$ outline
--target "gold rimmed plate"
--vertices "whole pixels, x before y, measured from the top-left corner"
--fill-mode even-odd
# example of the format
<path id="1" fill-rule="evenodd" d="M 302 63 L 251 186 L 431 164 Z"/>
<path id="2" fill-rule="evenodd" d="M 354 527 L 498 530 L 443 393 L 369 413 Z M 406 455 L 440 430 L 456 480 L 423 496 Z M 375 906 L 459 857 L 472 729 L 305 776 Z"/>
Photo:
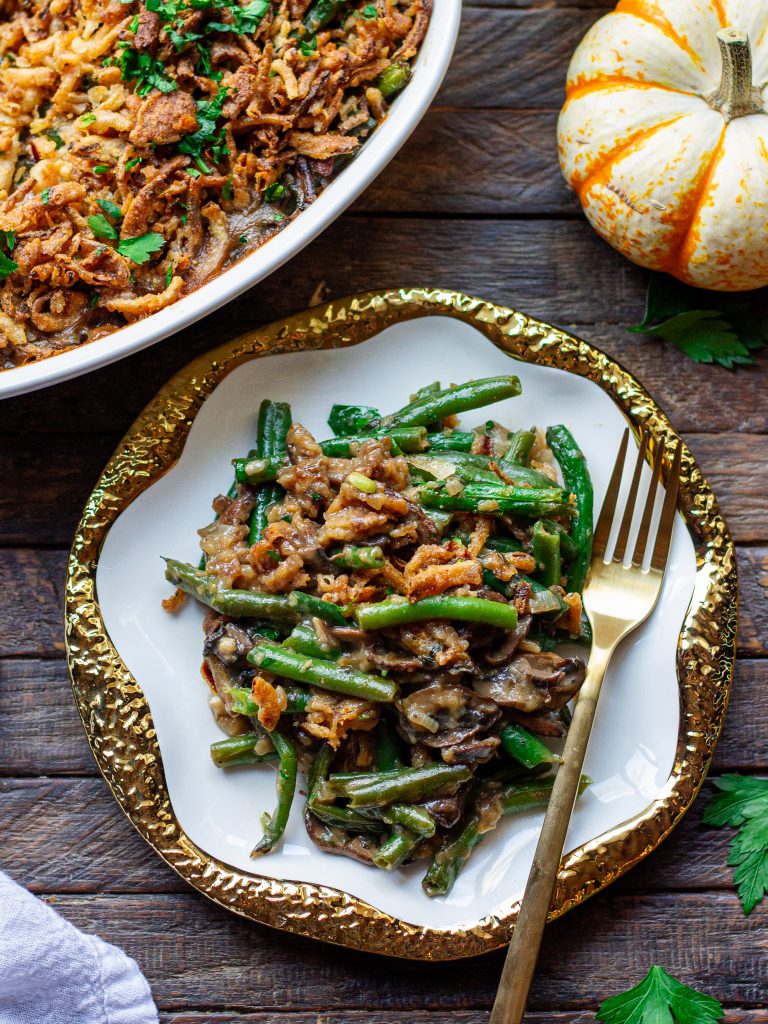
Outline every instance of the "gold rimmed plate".
<path id="1" fill-rule="evenodd" d="M 414 389 L 439 377 L 444 383 L 511 371 L 520 375 L 524 394 L 487 411 L 512 426 L 566 422 L 588 456 L 599 506 L 618 437 L 626 424 L 671 442 L 678 438 L 661 410 L 629 374 L 587 343 L 512 310 L 446 290 L 401 290 L 352 296 L 249 333 L 194 361 L 171 380 L 139 417 L 109 461 L 86 507 L 70 557 L 66 596 L 67 648 L 74 693 L 98 765 L 124 812 L 159 855 L 195 888 L 228 909 L 262 923 L 359 949 L 412 958 L 447 959 L 482 953 L 506 942 L 513 924 L 542 815 L 533 813 L 507 820 L 479 846 L 448 898 L 427 899 L 419 884 L 421 864 L 388 875 L 315 849 L 304 833 L 298 801 L 281 848 L 255 862 L 249 858 L 263 812 L 275 801 L 271 771 L 246 769 L 223 773 L 209 762 L 207 745 L 220 736 L 207 708 L 207 693 L 199 675 L 202 612 L 191 603 L 174 617 L 159 607 L 167 592 L 160 555 L 196 560 L 196 529 L 210 520 L 210 499 L 230 485 L 231 458 L 251 447 L 258 402 L 267 397 L 291 402 L 295 417 L 319 435 L 332 402 L 362 402 L 390 410 L 402 404 Z M 552 913 L 560 915 L 608 884 L 654 849 L 682 817 L 702 783 L 722 725 L 733 669 L 737 607 L 736 567 L 732 543 L 714 497 L 687 448 L 683 447 L 683 477 L 669 573 L 659 607 L 636 639 L 621 652 L 607 680 L 586 768 L 595 781 L 575 812 Z"/>

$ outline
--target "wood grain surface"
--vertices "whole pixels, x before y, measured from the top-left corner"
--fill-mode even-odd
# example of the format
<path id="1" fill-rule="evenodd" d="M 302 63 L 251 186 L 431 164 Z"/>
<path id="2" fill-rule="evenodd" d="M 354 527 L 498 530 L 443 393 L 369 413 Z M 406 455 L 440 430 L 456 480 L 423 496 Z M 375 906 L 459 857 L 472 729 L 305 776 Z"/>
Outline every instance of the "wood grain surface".
<path id="1" fill-rule="evenodd" d="M 500 969 L 498 954 L 454 965 L 396 963 L 296 939 L 232 917 L 190 890 L 138 837 L 98 775 L 73 703 L 63 657 L 62 594 L 68 547 L 83 505 L 107 457 L 143 406 L 176 370 L 218 341 L 305 307 L 320 284 L 332 298 L 371 288 L 413 285 L 450 287 L 513 306 L 580 334 L 619 360 L 644 383 L 684 434 L 721 502 L 738 545 L 742 597 L 738 668 L 728 718 L 712 772 L 768 773 L 768 417 L 766 361 L 739 373 L 693 365 L 663 344 L 626 333 L 642 316 L 646 275 L 606 247 L 586 225 L 557 168 L 555 129 L 568 60 L 582 33 L 611 4 L 602 0 L 487 0 L 466 7 L 456 57 L 436 103 L 397 158 L 347 214 L 286 266 L 234 303 L 170 340 L 82 379 L 3 403 L 0 427 L 0 804 L 3 826 L 0 865 L 78 925 L 125 947 L 149 978 L 164 1024 L 444 1024 L 485 1024 Z M 722 1000 L 728 1024 L 768 1024 L 768 907 L 743 918 L 726 862 L 730 834 L 701 825 L 701 814 L 713 786 L 708 781 L 701 798 L 668 841 L 617 885 L 549 928 L 532 1000 L 531 1024 L 590 1024 L 599 1001 L 639 981 L 653 962 Z"/>

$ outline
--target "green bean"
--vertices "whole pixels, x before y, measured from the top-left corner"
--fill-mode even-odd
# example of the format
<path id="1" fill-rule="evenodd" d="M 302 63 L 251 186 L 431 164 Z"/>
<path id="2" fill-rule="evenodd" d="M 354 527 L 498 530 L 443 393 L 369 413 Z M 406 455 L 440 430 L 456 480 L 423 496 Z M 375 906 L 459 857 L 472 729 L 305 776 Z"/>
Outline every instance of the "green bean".
<path id="1" fill-rule="evenodd" d="M 573 592 L 582 593 L 591 561 L 593 532 L 593 489 L 585 457 L 568 429 L 563 424 L 549 427 L 546 434 L 547 441 L 561 469 L 565 487 L 575 495 L 578 514 L 573 523 L 571 532 L 572 538 L 578 549 L 578 554 L 569 569 L 568 580 L 568 589 Z"/>
<path id="2" fill-rule="evenodd" d="M 509 447 L 502 457 L 501 464 L 504 469 L 516 469 L 520 467 L 527 467 L 530 459 L 531 452 L 536 440 L 536 433 L 535 428 L 519 430 L 511 435 Z"/>
<path id="3" fill-rule="evenodd" d="M 436 794 L 451 795 L 465 782 L 471 778 L 471 771 L 464 766 L 435 763 L 418 768 L 405 768 L 383 773 L 369 773 L 357 775 L 353 778 L 331 775 L 327 784 L 329 794 L 349 798 L 351 808 L 384 806 L 396 803 L 418 803 Z"/>
<path id="4" fill-rule="evenodd" d="M 252 698 L 252 691 L 244 687 L 230 687 L 228 692 L 232 700 L 232 709 L 236 713 L 251 717 L 258 717 L 259 706 Z M 285 688 L 286 698 L 286 706 L 283 713 L 290 714 L 297 714 L 305 712 L 311 696 L 308 691 L 300 687 L 293 686 Z"/>
<path id="5" fill-rule="evenodd" d="M 539 581 L 546 587 L 560 585 L 562 573 L 562 563 L 560 549 L 560 538 L 558 532 L 550 532 L 542 520 L 538 520 L 533 526 L 532 535 L 532 552 L 537 564 L 537 572 Z"/>
<path id="6" fill-rule="evenodd" d="M 347 0 L 316 0 L 304 17 L 303 22 L 304 27 L 310 36 L 314 35 L 320 30 L 329 24 L 346 5 Z"/>
<path id="7" fill-rule="evenodd" d="M 381 819 L 365 815 L 346 807 L 342 807 L 331 804 L 324 804 L 310 799 L 307 804 L 309 811 L 317 818 L 326 824 L 344 829 L 348 831 L 380 835 L 385 830 Z"/>
<path id="8" fill-rule="evenodd" d="M 211 744 L 210 752 L 213 762 L 219 767 L 229 767 L 260 763 L 277 759 L 279 754 L 273 749 L 263 754 L 256 754 L 254 749 L 256 745 L 264 739 L 264 733 L 250 732 L 220 740 Z"/>
<path id="9" fill-rule="evenodd" d="M 502 816 L 517 813 L 548 805 L 554 781 L 554 775 L 546 778 L 514 783 L 500 789 L 497 796 L 491 786 L 482 788 L 475 803 L 475 809 L 457 835 L 450 837 L 435 855 L 421 885 L 428 896 L 446 895 L 452 887 L 458 874 L 468 860 L 471 853 L 486 833 L 480 831 L 482 815 L 479 810 L 479 803 L 490 795 L 496 799 Z M 592 780 L 583 775 L 579 788 L 580 795 Z"/>
<path id="10" fill-rule="evenodd" d="M 465 452 L 445 450 L 434 456 L 430 454 L 412 456 L 408 459 L 409 465 L 423 472 L 427 472 L 437 479 L 443 479 L 455 474 L 466 483 L 486 481 L 498 486 L 504 485 L 504 481 L 499 476 L 491 467 L 489 457 Z M 550 489 L 555 485 L 549 478 L 535 470 L 524 466 L 506 467 L 507 475 L 513 478 L 515 486 L 525 485 L 529 487 Z"/>
<path id="11" fill-rule="evenodd" d="M 509 599 L 514 599 L 517 585 L 521 582 L 526 584 L 530 589 L 529 608 L 532 614 L 540 615 L 555 613 L 557 618 L 568 611 L 568 607 L 564 600 L 557 594 L 537 581 L 521 573 L 517 574 L 510 583 L 499 580 L 490 570 L 483 567 L 483 583 Z"/>
<path id="12" fill-rule="evenodd" d="M 296 625 L 292 632 L 283 642 L 283 646 L 289 649 L 311 657 L 329 660 L 335 660 L 341 655 L 341 650 L 332 646 L 325 640 L 320 637 L 310 619 L 305 619 Z"/>
<path id="13" fill-rule="evenodd" d="M 561 760 L 560 756 L 555 753 L 535 735 L 517 724 L 512 723 L 505 726 L 499 733 L 502 747 L 507 754 L 528 769 L 533 769 L 543 764 L 558 764 Z"/>
<path id="14" fill-rule="evenodd" d="M 265 399 L 261 404 L 259 412 L 256 447 L 253 453 L 254 457 L 266 458 L 271 456 L 284 457 L 286 453 L 286 437 L 291 424 L 291 412 L 289 404 Z M 268 524 L 268 513 L 270 508 L 281 500 L 284 492 L 276 483 L 261 485 L 255 495 L 255 503 L 249 521 L 249 544 L 253 545 L 260 540 Z"/>
<path id="15" fill-rule="evenodd" d="M 345 545 L 342 551 L 333 555 L 332 560 L 338 567 L 354 571 L 358 569 L 379 569 L 385 566 L 385 558 L 381 546 L 361 546 Z"/>
<path id="16" fill-rule="evenodd" d="M 427 619 L 443 619 L 483 623 L 512 631 L 517 626 L 517 613 L 513 605 L 474 597 L 441 595 L 412 602 L 400 597 L 391 597 L 379 603 L 358 605 L 355 609 L 354 616 L 361 629 L 368 630 L 382 629 Z"/>
<path id="17" fill-rule="evenodd" d="M 276 480 L 277 476 L 288 464 L 286 459 L 280 456 L 254 457 L 249 456 L 235 459 L 233 463 L 235 470 L 236 480 L 241 483 L 248 483 L 252 485 L 257 485 Z"/>
<path id="18" fill-rule="evenodd" d="M 520 552 L 524 551 L 524 547 L 522 543 L 515 539 L 510 537 L 489 537 L 484 546 L 488 550 L 504 552 Z"/>
<path id="19" fill-rule="evenodd" d="M 286 595 L 267 594 L 249 591 L 222 588 L 219 579 L 188 564 L 171 559 L 166 559 L 166 579 L 203 603 L 224 615 L 287 622 L 296 621 L 297 616 Z"/>
<path id="20" fill-rule="evenodd" d="M 260 642 L 248 653 L 248 660 L 254 665 L 295 681 L 375 702 L 392 703 L 397 693 L 397 686 L 393 681 L 297 653 L 270 642 Z"/>
<path id="21" fill-rule="evenodd" d="M 392 62 L 380 75 L 375 83 L 385 100 L 391 100 L 405 88 L 411 78 L 411 68 L 406 62 Z"/>
<path id="22" fill-rule="evenodd" d="M 375 425 L 387 430 L 393 427 L 427 425 L 442 418 L 470 410 L 519 395 L 521 390 L 519 379 L 515 376 L 502 376 L 472 381 L 418 398 L 396 412 L 384 417 Z"/>
<path id="23" fill-rule="evenodd" d="M 295 609 L 303 616 L 312 616 L 335 625 L 344 626 L 349 624 L 339 607 L 331 602 L 300 591 L 293 591 L 288 596 L 288 602 L 291 608 Z"/>
<path id="24" fill-rule="evenodd" d="M 273 814 L 264 814 L 264 835 L 251 852 L 251 856 L 255 857 L 272 849 L 283 836 L 288 820 L 296 786 L 298 763 L 295 749 L 290 740 L 279 732 L 275 731 L 269 734 L 279 758 L 276 783 L 277 805 Z"/>
<path id="25" fill-rule="evenodd" d="M 427 433 L 424 427 L 412 426 L 389 429 L 378 429 L 356 435 L 336 437 L 319 442 L 324 455 L 329 457 L 348 458 L 353 455 L 353 446 L 358 447 L 370 439 L 389 437 L 392 445 L 392 454 L 423 451 L 426 446 Z"/>
<path id="26" fill-rule="evenodd" d="M 388 808 L 379 812 L 382 820 L 390 824 L 402 826 L 421 838 L 430 838 L 436 832 L 436 824 L 431 814 L 423 808 L 407 804 L 393 804 Z"/>
<path id="27" fill-rule="evenodd" d="M 399 746 L 397 738 L 386 719 L 382 717 L 377 726 L 375 735 L 376 751 L 376 768 L 378 772 L 390 771 L 402 767 L 402 762 L 399 755 Z"/>
<path id="28" fill-rule="evenodd" d="M 429 452 L 454 451 L 459 451 L 470 452 L 473 443 L 477 435 L 473 433 L 454 430 L 441 431 L 443 432 L 429 433 L 427 437 Z"/>
<path id="29" fill-rule="evenodd" d="M 421 837 L 401 827 L 396 827 L 389 839 L 384 842 L 373 856 L 374 864 L 381 869 L 389 871 L 393 870 L 400 866 L 406 858 L 421 841 Z"/>
<path id="30" fill-rule="evenodd" d="M 466 485 L 458 494 L 449 494 L 443 484 L 430 484 L 419 487 L 419 502 L 427 508 L 438 508 L 445 511 L 460 511 L 499 515 L 508 514 L 538 518 L 543 516 L 571 512 L 568 492 L 556 487 L 536 489 L 529 487 L 517 487 L 478 482 Z"/>
<path id="31" fill-rule="evenodd" d="M 329 769 L 335 755 L 334 750 L 326 743 L 321 743 L 312 761 L 307 777 L 307 788 L 308 800 L 312 798 L 319 784 L 327 777 Z"/>
<path id="32" fill-rule="evenodd" d="M 557 533 L 560 539 L 560 544 L 561 554 L 564 561 L 571 561 L 577 557 L 579 549 L 566 529 L 561 524 L 549 519 L 542 519 L 543 523 L 550 532 Z"/>
<path id="33" fill-rule="evenodd" d="M 381 417 L 381 413 L 377 409 L 366 406 L 334 404 L 328 418 L 328 424 L 335 435 L 340 436 L 360 433 L 364 433 L 367 426 L 370 421 Z"/>

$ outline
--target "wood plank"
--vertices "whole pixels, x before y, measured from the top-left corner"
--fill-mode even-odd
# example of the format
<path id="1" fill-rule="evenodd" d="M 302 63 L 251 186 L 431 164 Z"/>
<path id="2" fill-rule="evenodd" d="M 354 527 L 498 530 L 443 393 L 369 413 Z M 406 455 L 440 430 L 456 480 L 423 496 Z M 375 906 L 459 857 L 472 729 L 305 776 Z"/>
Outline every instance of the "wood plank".
<path id="1" fill-rule="evenodd" d="M 0 607 L 0 657 L 25 655 L 50 656 L 61 656 L 64 651 L 62 620 L 67 554 L 63 551 L 11 549 L 4 552 L 0 562 L 0 592 L 4 596 Z"/>
<path id="2" fill-rule="evenodd" d="M 63 661 L 24 659 L 0 659 L 0 776 L 64 775 L 96 775 L 96 768 L 71 693 L 66 667 Z M 768 674 L 768 660 L 737 660 L 733 694 L 722 737 L 715 755 L 714 770 L 720 772 L 740 770 L 768 771 L 768 706 L 763 698 Z"/>
<path id="3" fill-rule="evenodd" d="M 6 829 L 1 860 L 35 893 L 80 894 L 92 892 L 117 893 L 152 893 L 189 892 L 188 887 L 137 834 L 118 807 L 101 779 L 28 779 L 10 778 L 0 780 L 0 803 Z M 729 830 L 714 830 L 701 825 L 701 815 L 714 790 L 710 784 L 675 832 L 650 858 L 633 871 L 629 884 L 633 891 L 677 891 L 732 888 L 732 870 L 727 866 L 728 846 L 734 834 Z M 40 858 L 40 848 L 47 845 L 47 856 Z M 56 837 L 55 844 L 46 844 L 51 835 Z"/>
<path id="4" fill-rule="evenodd" d="M 502 955 L 493 954 L 463 965 L 398 962 L 328 947 L 262 928 L 236 918 L 195 895 L 97 897 L 56 896 L 54 907 L 76 925 L 117 944 L 135 958 L 146 975 L 160 1008 L 182 1010 L 211 1005 L 211 992 L 221 993 L 228 1009 L 297 1010 L 376 1009 L 380 1012 L 412 1009 L 450 1011 L 489 1007 L 498 979 Z M 729 1005 L 758 1008 L 764 1003 L 768 966 L 768 936 L 761 912 L 744 919 L 735 893 L 637 894 L 616 888 L 549 927 L 531 1000 L 532 1010 L 591 1008 L 621 987 L 639 981 L 650 963 L 660 963 L 686 983 L 707 991 Z M 706 935 L 706 945 L 695 940 Z"/>
<path id="5" fill-rule="evenodd" d="M 473 215 L 546 215 L 580 216 L 580 205 L 575 195 L 568 190 L 559 168 L 556 131 L 557 115 L 556 111 L 433 109 L 428 113 L 400 153 L 352 208 L 357 212 L 423 213 Z"/>
<path id="6" fill-rule="evenodd" d="M 682 353 L 662 342 L 627 333 L 626 325 L 641 318 L 642 300 L 638 292 L 636 313 L 621 324 L 560 323 L 568 331 L 590 342 L 620 362 L 642 382 L 681 432 L 768 433 L 768 404 L 755 401 L 754 394 L 768 369 L 764 364 L 753 369 L 732 373 L 717 367 L 692 364 Z M 28 433 L 32 422 L 36 433 L 55 433 L 108 435 L 116 439 L 115 429 L 122 432 L 165 381 L 192 358 L 212 347 L 212 337 L 220 336 L 198 325 L 155 347 L 105 369 L 44 391 L 5 401 L 3 423 L 6 434 Z M 604 245 L 602 254 L 612 263 L 617 257 Z M 92 461 L 88 470 L 93 477 L 101 467 Z M 234 335 L 237 329 L 222 327 L 222 336 Z M 596 312 L 604 312 L 598 295 Z M 235 315 L 238 302 L 227 308 Z M 7 439 L 11 452 L 16 441 Z M 110 449 L 104 440 L 101 451 Z"/>
<path id="7" fill-rule="evenodd" d="M 467 7 L 464 11 L 455 54 L 436 102 L 440 105 L 477 108 L 499 107 L 516 108 L 559 109 L 563 102 L 566 73 L 571 56 L 587 30 L 598 18 L 600 10 L 571 7 L 529 9 L 477 8 Z"/>
<path id="8" fill-rule="evenodd" d="M 768 550 L 764 547 L 740 548 L 738 557 L 740 589 L 740 622 L 738 642 L 740 650 L 749 653 L 763 653 L 766 649 L 766 641 L 768 637 Z"/>
<path id="9" fill-rule="evenodd" d="M 377 1011 L 363 1010 L 330 1015 L 323 1012 L 297 1013 L 290 1011 L 243 1013 L 219 1013 L 215 1011 L 171 1013 L 160 1013 L 161 1024 L 285 1024 L 287 1020 L 292 1024 L 444 1024 L 445 1019 L 441 1011 L 417 1010 L 408 1011 L 404 1014 L 388 1012 L 381 1014 Z M 548 1012 L 526 1014 L 526 1024 L 596 1024 L 593 1011 L 570 1013 Z M 726 1009 L 722 1024 L 768 1024 L 768 1011 L 756 1010 Z M 487 1024 L 487 1011 L 460 1011 L 451 1013 L 451 1024 Z"/>
<path id="10" fill-rule="evenodd" d="M 0 543 L 7 545 L 69 544 L 90 491 L 118 438 L 101 435 L 96 436 L 74 464 L 71 454 L 78 446 L 77 437 L 63 434 L 42 435 L 28 434 L 15 435 L 12 443 L 3 444 L 0 453 L 0 478 L 10 482 L 0 493 Z M 717 435 L 689 434 L 685 437 L 719 500 L 736 542 L 756 543 L 768 539 L 768 435 L 722 433 Z"/>

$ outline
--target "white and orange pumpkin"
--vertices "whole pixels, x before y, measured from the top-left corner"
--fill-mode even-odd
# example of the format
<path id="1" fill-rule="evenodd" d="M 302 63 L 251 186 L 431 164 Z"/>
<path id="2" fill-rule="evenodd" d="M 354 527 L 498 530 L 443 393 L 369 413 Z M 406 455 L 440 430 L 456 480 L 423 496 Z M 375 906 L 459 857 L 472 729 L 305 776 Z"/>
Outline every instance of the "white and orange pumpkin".
<path id="1" fill-rule="evenodd" d="M 560 163 L 567 181 L 577 193 L 589 221 L 602 237 L 633 261 L 651 269 L 668 272 L 690 284 L 709 289 L 737 291 L 768 285 L 768 0 L 621 0 L 614 12 L 603 17 L 589 31 L 574 54 L 568 73 L 567 99 L 558 124 Z"/>

